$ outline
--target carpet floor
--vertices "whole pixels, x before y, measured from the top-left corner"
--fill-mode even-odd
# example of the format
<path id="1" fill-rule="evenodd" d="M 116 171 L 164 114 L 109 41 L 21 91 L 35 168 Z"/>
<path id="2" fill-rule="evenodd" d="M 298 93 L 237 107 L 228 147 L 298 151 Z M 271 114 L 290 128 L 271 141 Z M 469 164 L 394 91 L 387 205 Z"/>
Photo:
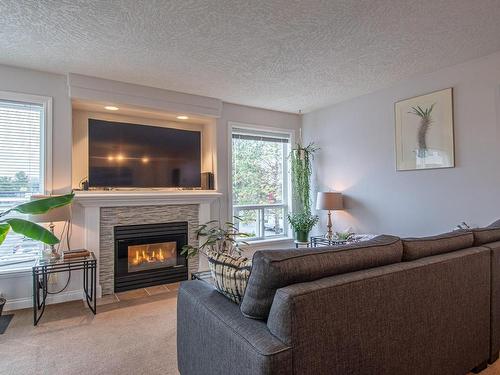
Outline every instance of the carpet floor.
<path id="1" fill-rule="evenodd" d="M 100 299 L 98 306 L 98 313 L 95 317 L 82 302 L 78 301 L 48 306 L 37 328 L 32 325 L 32 309 L 14 311 L 14 317 L 5 334 L 0 335 L 0 374 L 18 375 L 33 374 L 67 375 L 80 374 L 134 375 L 145 374 L 178 374 L 176 359 L 176 315 L 177 285 L 166 285 L 122 293 Z M 500 360 L 480 373 L 484 375 L 500 375 Z"/>

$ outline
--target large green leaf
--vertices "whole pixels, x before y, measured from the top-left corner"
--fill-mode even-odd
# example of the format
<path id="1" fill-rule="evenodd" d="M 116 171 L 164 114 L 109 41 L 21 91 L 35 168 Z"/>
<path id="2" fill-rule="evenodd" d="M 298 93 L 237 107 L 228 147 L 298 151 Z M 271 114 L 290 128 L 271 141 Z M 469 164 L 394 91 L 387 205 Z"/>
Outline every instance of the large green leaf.
<path id="1" fill-rule="evenodd" d="M 74 193 L 70 193 L 70 194 L 59 196 L 40 199 L 31 201 L 20 205 L 12 209 L 13 211 L 17 211 L 24 214 L 43 214 L 52 209 L 70 204 L 74 197 Z"/>
<path id="2" fill-rule="evenodd" d="M 59 243 L 59 239 L 53 235 L 50 231 L 39 225 L 31 222 L 27 220 L 15 218 L 5 220 L 10 226 L 14 232 L 21 234 L 27 237 L 44 243 L 50 245 L 54 245 Z"/>
<path id="3" fill-rule="evenodd" d="M 7 223 L 0 223 L 0 245 L 2 244 L 6 237 L 10 229 L 10 225 Z"/>

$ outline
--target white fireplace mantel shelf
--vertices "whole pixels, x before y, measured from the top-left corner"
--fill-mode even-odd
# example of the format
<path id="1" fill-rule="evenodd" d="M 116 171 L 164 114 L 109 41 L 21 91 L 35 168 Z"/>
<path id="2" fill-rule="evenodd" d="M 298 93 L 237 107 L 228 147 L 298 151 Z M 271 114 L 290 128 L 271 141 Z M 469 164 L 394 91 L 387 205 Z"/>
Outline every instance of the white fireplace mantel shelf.
<path id="1" fill-rule="evenodd" d="M 185 190 L 183 191 L 76 191 L 75 194 L 74 202 L 84 207 L 107 207 L 128 206 L 178 204 L 206 204 L 218 199 L 223 195 L 217 191 L 195 190 Z"/>

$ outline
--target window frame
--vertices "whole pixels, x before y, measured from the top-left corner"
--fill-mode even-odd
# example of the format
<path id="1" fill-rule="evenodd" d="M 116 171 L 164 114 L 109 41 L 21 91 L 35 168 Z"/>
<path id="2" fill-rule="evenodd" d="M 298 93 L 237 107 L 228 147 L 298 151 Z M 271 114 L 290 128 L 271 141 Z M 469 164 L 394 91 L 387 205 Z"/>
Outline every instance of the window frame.
<path id="1" fill-rule="evenodd" d="M 251 132 L 260 132 L 280 134 L 286 134 L 289 138 L 290 150 L 293 146 L 295 141 L 295 130 L 286 128 L 266 126 L 232 121 L 228 121 L 228 138 L 227 142 L 228 146 L 228 199 L 227 197 L 228 210 L 227 214 L 231 222 L 233 217 L 233 191 L 232 186 L 233 182 L 232 175 L 233 174 L 232 165 L 233 158 L 232 137 L 234 129 L 247 130 Z M 252 243 L 274 242 L 282 240 L 289 240 L 293 238 L 291 228 L 287 220 L 287 214 L 292 210 L 292 201 L 291 180 L 290 167 L 288 159 L 288 155 L 284 155 L 283 160 L 285 164 L 285 168 L 283 168 L 284 188 L 284 193 L 286 190 L 286 201 L 278 206 L 284 206 L 284 234 L 270 237 L 265 237 L 245 238 L 245 242 Z M 258 205 L 247 205 L 250 206 L 260 206 Z M 274 204 L 268 205 L 273 207 Z"/>
<path id="2" fill-rule="evenodd" d="M 53 97 L 0 90 L 0 100 L 19 102 L 23 103 L 41 105 L 44 113 L 40 131 L 40 180 L 42 184 L 41 193 L 45 195 L 50 195 L 53 189 L 52 158 L 52 142 L 53 120 Z M 0 278 L 5 274 L 9 275 L 13 273 L 23 272 L 31 267 L 33 263 L 27 263 L 34 260 L 39 256 L 34 253 L 31 257 L 27 256 L 22 259 L 4 264 L 0 264 Z M 14 217 L 22 215 L 14 213 Z"/>
<path id="3" fill-rule="evenodd" d="M 52 97 L 7 91 L 0 91 L 0 100 L 21 102 L 35 104 L 43 106 L 44 112 L 43 124 L 41 124 L 40 145 L 40 154 L 41 164 L 40 168 L 41 180 L 43 184 L 42 194 L 49 195 L 52 193 L 52 141 L 53 119 L 53 101 Z"/>

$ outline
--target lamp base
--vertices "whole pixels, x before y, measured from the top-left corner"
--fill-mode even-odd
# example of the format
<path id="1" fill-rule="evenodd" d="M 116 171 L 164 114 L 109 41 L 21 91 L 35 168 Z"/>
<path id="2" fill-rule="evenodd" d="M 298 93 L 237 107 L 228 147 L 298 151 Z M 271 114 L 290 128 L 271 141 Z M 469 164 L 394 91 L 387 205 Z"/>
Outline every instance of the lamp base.
<path id="1" fill-rule="evenodd" d="M 324 236 L 325 239 L 330 241 L 334 240 L 335 235 L 331 232 L 327 232 Z"/>

